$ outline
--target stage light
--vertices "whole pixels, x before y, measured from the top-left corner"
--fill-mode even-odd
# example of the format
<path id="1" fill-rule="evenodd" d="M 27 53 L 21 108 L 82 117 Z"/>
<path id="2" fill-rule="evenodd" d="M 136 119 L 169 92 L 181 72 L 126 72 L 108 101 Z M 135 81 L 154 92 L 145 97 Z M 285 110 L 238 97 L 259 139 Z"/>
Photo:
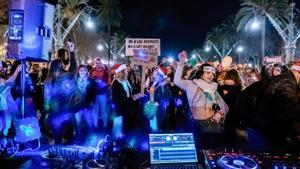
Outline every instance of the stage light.
<path id="1" fill-rule="evenodd" d="M 122 52 L 121 57 L 124 58 L 125 56 L 124 52 L 123 54 Z"/>
<path id="2" fill-rule="evenodd" d="M 106 65 L 108 64 L 108 61 L 102 59 L 102 63 Z"/>
<path id="3" fill-rule="evenodd" d="M 171 62 L 169 63 L 174 62 L 173 56 L 172 58 L 171 55 L 168 59 L 168 62 Z"/>
<path id="4" fill-rule="evenodd" d="M 104 48 L 102 44 L 98 44 L 97 46 L 97 50 L 102 51 L 103 51 Z"/>
<path id="5" fill-rule="evenodd" d="M 260 21 L 259 23 L 256 17 L 255 17 L 251 24 L 251 28 L 252 30 L 256 30 L 259 29 L 260 25 Z"/>
<path id="6" fill-rule="evenodd" d="M 208 46 L 206 46 L 204 50 L 207 52 L 208 52 L 212 49 Z"/>
<path id="7" fill-rule="evenodd" d="M 145 55 L 144 51 L 140 50 L 139 53 L 139 57 L 140 57 L 144 58 L 145 56 Z"/>
<path id="8" fill-rule="evenodd" d="M 192 57 L 194 60 L 196 58 L 196 54 L 193 54 Z"/>
<path id="9" fill-rule="evenodd" d="M 86 62 L 89 64 L 91 64 L 92 63 L 92 59 L 90 59 Z"/>
<path id="10" fill-rule="evenodd" d="M 244 49 L 243 46 L 238 46 L 237 51 L 238 52 L 243 52 Z"/>
<path id="11" fill-rule="evenodd" d="M 85 23 L 87 28 L 92 29 L 94 28 L 94 22 L 89 18 L 87 22 Z"/>

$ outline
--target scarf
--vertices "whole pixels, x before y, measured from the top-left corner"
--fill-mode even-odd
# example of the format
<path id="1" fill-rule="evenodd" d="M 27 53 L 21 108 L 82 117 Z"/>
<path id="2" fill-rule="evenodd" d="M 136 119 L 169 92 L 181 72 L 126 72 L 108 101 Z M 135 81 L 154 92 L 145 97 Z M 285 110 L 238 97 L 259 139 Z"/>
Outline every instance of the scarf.
<path id="1" fill-rule="evenodd" d="M 85 93 L 86 92 L 86 88 L 88 84 L 88 80 L 87 77 L 78 77 L 77 80 L 77 85 L 81 93 Z"/>
<path id="2" fill-rule="evenodd" d="M 202 104 L 206 105 L 207 100 L 209 104 L 207 105 L 211 105 L 211 104 L 216 102 L 216 95 L 217 87 L 218 87 L 217 83 L 213 82 L 209 83 L 201 79 L 195 79 L 197 80 L 193 80 L 193 81 L 197 87 L 200 87 L 203 91 L 203 95 L 205 98 L 204 104 L 202 101 Z M 199 97 L 198 97 L 194 99 L 199 100 L 201 96 L 199 94 Z"/>
<path id="3" fill-rule="evenodd" d="M 121 79 L 119 78 L 115 80 L 119 81 L 118 82 L 122 84 L 124 90 L 125 90 L 127 97 L 128 99 L 130 97 L 131 89 L 132 89 L 130 84 L 128 80 L 126 79 Z"/>

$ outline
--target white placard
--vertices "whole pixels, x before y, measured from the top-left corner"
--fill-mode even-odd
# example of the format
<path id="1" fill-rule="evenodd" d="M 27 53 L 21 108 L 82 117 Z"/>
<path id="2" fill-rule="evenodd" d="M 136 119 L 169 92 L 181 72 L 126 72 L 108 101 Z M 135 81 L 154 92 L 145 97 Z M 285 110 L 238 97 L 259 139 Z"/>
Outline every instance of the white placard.
<path id="1" fill-rule="evenodd" d="M 158 56 L 162 55 L 161 54 L 160 47 L 160 39 L 155 39 L 137 38 L 126 38 L 126 45 L 125 50 L 126 56 L 134 56 L 134 50 L 147 49 L 156 49 L 158 52 Z"/>
<path id="2" fill-rule="evenodd" d="M 266 56 L 268 57 L 264 57 L 265 64 L 266 63 L 282 63 L 282 59 L 281 56 L 270 57 Z"/>

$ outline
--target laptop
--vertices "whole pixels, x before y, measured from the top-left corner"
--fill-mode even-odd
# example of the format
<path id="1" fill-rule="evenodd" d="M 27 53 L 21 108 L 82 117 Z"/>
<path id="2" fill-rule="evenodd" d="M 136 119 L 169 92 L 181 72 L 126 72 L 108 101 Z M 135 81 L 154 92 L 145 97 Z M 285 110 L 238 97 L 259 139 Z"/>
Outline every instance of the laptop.
<path id="1" fill-rule="evenodd" d="M 163 134 L 149 134 L 149 141 L 150 159 L 151 169 L 158 169 L 162 168 L 167 169 L 174 169 L 178 168 L 187 169 L 200 169 L 202 168 L 198 163 L 197 153 L 193 135 L 192 133 L 165 133 Z"/>

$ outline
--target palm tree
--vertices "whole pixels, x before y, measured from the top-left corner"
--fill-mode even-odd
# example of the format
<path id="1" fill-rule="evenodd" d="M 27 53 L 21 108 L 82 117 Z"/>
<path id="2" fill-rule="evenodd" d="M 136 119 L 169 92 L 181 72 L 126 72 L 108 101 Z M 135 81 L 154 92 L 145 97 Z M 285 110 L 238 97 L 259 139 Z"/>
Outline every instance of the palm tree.
<path id="1" fill-rule="evenodd" d="M 213 28 L 212 28 L 210 32 L 207 33 L 206 41 L 210 44 L 208 45 L 213 45 L 213 46 L 215 50 L 219 56 L 220 57 L 219 59 L 221 60 L 224 54 L 223 54 L 224 49 L 227 45 L 227 41 L 225 40 L 224 33 L 224 29 L 222 27 L 218 26 Z"/>
<path id="2" fill-rule="evenodd" d="M 211 44 L 219 56 L 219 60 L 220 62 L 223 58 L 225 56 L 229 54 L 237 43 L 238 42 L 238 38 L 237 33 L 234 33 L 233 35 L 234 29 L 228 29 L 233 27 L 228 24 L 226 24 L 225 22 L 221 25 L 223 26 L 218 26 L 211 29 L 211 31 L 207 33 L 206 41 L 210 46 Z"/>
<path id="3" fill-rule="evenodd" d="M 237 29 L 238 22 L 235 20 L 235 16 L 234 15 L 230 15 L 226 17 L 221 24 L 222 28 L 223 26 L 225 36 L 227 41 L 228 41 L 229 48 L 226 50 L 228 50 L 226 54 L 227 55 L 229 55 L 235 47 L 237 45 L 243 45 L 242 38 L 243 40 L 241 32 L 240 33 Z M 241 60 L 240 56 L 241 54 L 239 51 L 238 58 L 239 63 Z"/>
<path id="4" fill-rule="evenodd" d="M 99 8 L 99 13 L 98 18 L 99 16 L 99 22 L 100 26 L 107 29 L 108 35 L 108 43 L 109 41 L 108 48 L 108 59 L 110 62 L 110 52 L 111 44 L 110 46 L 111 36 L 111 31 L 112 27 L 119 27 L 120 25 L 121 15 L 120 8 L 120 4 L 118 0 L 99 0 L 100 3 Z"/>
<path id="5" fill-rule="evenodd" d="M 229 16 L 225 18 L 223 22 L 222 21 L 221 25 L 223 28 L 227 38 L 229 38 L 229 41 L 234 43 L 240 40 L 240 36 L 241 36 L 240 32 L 237 30 L 237 26 L 238 24 L 235 19 L 235 16 L 233 15 L 229 15 Z"/>
<path id="6" fill-rule="evenodd" d="M 113 56 L 116 57 L 117 60 L 119 55 L 124 54 L 125 43 L 125 39 L 129 37 L 128 36 L 125 32 L 119 31 L 121 32 L 114 33 L 114 34 L 111 39 L 111 48 L 113 48 Z"/>
<path id="7" fill-rule="evenodd" d="M 264 11 L 265 11 L 271 15 L 276 16 L 278 17 L 276 18 L 283 18 L 279 16 L 283 16 L 285 12 L 288 7 L 288 0 L 243 0 L 241 4 L 241 8 L 236 15 L 236 20 L 238 23 L 237 29 L 238 31 L 242 30 L 245 26 L 252 18 L 257 17 L 261 17 L 262 19 L 262 42 L 261 46 L 262 48 L 261 55 L 262 59 L 265 55 L 265 19 L 266 17 Z"/>
<path id="8" fill-rule="evenodd" d="M 60 4 L 62 5 L 61 14 L 60 18 L 64 24 L 65 25 L 69 25 L 72 21 L 76 19 L 77 15 L 79 15 L 83 9 L 84 7 L 88 6 L 88 1 L 90 0 L 62 0 Z M 81 28 L 80 25 L 81 25 L 80 23 L 84 22 L 88 16 L 85 15 L 87 15 L 84 11 L 79 18 L 77 23 L 75 24 L 77 28 Z M 76 30 L 72 29 L 72 34 L 74 41 L 75 45 L 77 44 L 77 40 L 75 35 L 75 31 Z"/>

